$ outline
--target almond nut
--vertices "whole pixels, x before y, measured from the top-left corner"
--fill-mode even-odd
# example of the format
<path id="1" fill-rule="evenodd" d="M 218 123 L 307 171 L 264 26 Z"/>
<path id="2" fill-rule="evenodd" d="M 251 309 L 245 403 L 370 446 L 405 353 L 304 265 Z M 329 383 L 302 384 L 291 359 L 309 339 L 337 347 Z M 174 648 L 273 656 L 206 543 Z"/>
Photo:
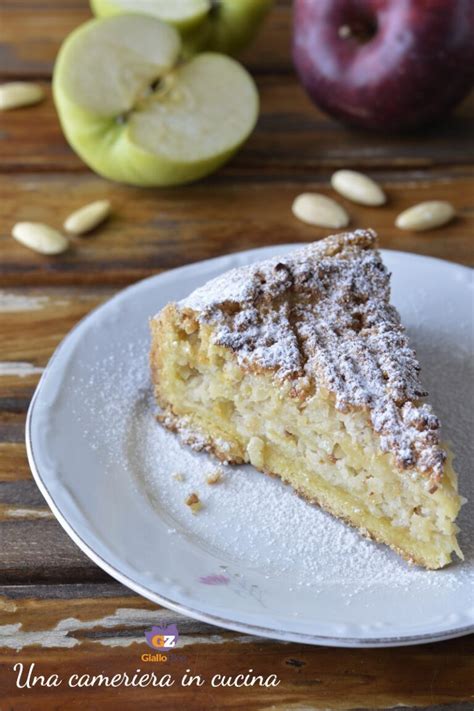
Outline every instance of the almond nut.
<path id="1" fill-rule="evenodd" d="M 343 207 L 333 200 L 324 195 L 315 193 L 302 193 L 294 201 L 292 207 L 293 214 L 299 219 L 306 223 L 320 227 L 335 228 L 339 228 L 346 227 L 349 223 L 349 216 Z"/>
<path id="2" fill-rule="evenodd" d="M 411 207 L 399 214 L 394 224 L 400 229 L 414 231 L 423 231 L 433 229 L 444 225 L 453 219 L 456 213 L 454 208 L 449 202 L 436 200 L 423 202 Z"/>
<path id="3" fill-rule="evenodd" d="M 12 236 L 20 243 L 36 252 L 47 255 L 52 255 L 61 253 L 67 250 L 69 246 L 69 242 L 66 237 L 56 230 L 42 223 L 21 222 L 14 225 L 12 232 Z"/>
<path id="4" fill-rule="evenodd" d="M 64 223 L 64 229 L 69 233 L 75 235 L 81 235 L 92 230 L 105 220 L 110 213 L 111 205 L 108 200 L 98 200 L 87 205 L 75 211 L 67 217 Z"/>
<path id="5" fill-rule="evenodd" d="M 0 110 L 8 110 L 36 104 L 44 99 L 45 95 L 43 88 L 37 84 L 25 82 L 11 82 L 0 86 Z"/>
<path id="6" fill-rule="evenodd" d="M 351 170 L 338 170 L 332 175 L 331 182 L 333 189 L 346 198 L 356 203 L 369 206 L 379 206 L 386 203 L 386 195 L 380 186 L 370 177 L 362 173 Z"/>

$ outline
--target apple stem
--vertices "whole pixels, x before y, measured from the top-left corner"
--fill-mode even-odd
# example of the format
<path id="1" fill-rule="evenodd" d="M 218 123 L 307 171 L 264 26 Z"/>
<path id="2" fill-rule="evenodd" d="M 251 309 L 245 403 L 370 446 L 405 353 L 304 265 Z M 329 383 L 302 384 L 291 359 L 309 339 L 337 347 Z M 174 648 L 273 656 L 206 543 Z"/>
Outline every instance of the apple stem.
<path id="1" fill-rule="evenodd" d="M 210 2 L 209 15 L 215 17 L 218 13 L 220 9 L 221 0 L 210 0 Z"/>

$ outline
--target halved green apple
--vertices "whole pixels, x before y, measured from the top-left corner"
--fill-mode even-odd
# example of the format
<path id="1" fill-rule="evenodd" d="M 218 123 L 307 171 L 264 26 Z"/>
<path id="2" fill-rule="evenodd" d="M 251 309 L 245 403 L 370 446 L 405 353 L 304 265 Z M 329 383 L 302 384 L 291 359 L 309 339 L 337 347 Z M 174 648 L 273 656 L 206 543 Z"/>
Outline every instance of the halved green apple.
<path id="1" fill-rule="evenodd" d="M 54 98 L 64 133 L 71 146 L 94 171 L 109 179 L 140 186 L 164 186 L 190 182 L 210 173 L 229 159 L 252 131 L 258 115 L 258 96 L 254 82 L 244 68 L 231 58 L 217 53 L 204 53 L 186 62 L 180 61 L 181 41 L 176 29 L 152 17 L 126 14 L 88 21 L 72 33 L 61 47 L 54 70 L 53 85 Z"/>
<path id="2" fill-rule="evenodd" d="M 183 38 L 184 54 L 188 56 L 200 51 L 209 50 L 231 54 L 235 54 L 253 39 L 269 9 L 273 5 L 273 0 L 90 0 L 91 8 L 96 16 L 101 17 L 131 12 L 148 14 L 173 25 L 179 30 Z"/>

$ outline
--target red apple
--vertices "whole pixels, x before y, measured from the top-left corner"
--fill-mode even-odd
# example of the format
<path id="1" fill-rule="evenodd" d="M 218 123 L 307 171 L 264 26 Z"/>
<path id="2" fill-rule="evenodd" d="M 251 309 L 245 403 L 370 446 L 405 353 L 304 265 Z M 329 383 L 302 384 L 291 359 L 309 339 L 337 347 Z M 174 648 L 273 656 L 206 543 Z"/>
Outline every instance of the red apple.
<path id="1" fill-rule="evenodd" d="M 438 119 L 462 99 L 474 84 L 474 0 L 294 0 L 294 62 L 302 83 L 315 103 L 322 109 L 342 120 L 366 128 L 395 131 L 412 128 Z"/>

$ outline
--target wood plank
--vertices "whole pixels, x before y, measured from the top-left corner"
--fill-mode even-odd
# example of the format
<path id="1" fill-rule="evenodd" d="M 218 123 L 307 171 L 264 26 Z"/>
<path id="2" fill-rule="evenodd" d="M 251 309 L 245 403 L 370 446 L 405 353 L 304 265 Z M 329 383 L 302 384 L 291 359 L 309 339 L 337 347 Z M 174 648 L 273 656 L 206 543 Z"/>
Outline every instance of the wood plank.
<path id="1" fill-rule="evenodd" d="M 2 543 L 2 555 L 0 559 L 0 580 L 6 584 L 78 582 L 101 582 L 109 580 L 109 576 L 87 558 L 67 535 L 50 513 L 45 504 L 40 507 L 32 507 L 26 510 L 24 517 L 14 516 L 0 521 L 0 539 Z M 38 512 L 44 513 L 45 517 L 38 517 Z"/>
<path id="2" fill-rule="evenodd" d="M 72 597 L 70 586 L 66 597 L 36 595 L 33 587 L 29 596 L 10 594 L 8 586 L 1 589 L 0 620 L 6 625 L 0 655 L 3 671 L 1 678 L 3 699 L 14 709 L 93 707 L 109 709 L 117 703 L 116 694 L 106 694 L 99 688 L 84 688 L 72 694 L 66 685 L 53 689 L 19 690 L 15 688 L 12 666 L 20 660 L 25 666 L 35 662 L 39 674 L 59 673 L 64 680 L 74 673 L 134 673 L 138 668 L 158 674 L 169 673 L 178 681 L 186 668 L 202 676 L 208 683 L 191 694 L 177 683 L 171 689 L 154 689 L 154 697 L 159 699 L 160 709 L 176 709 L 185 704 L 191 711 L 205 708 L 242 709 L 244 697 L 246 709 L 272 708 L 277 710 L 329 708 L 333 709 L 388 708 L 398 705 L 412 705 L 434 709 L 433 703 L 471 703 L 474 692 L 474 636 L 432 645 L 393 649 L 365 650 L 338 649 L 282 643 L 214 628 L 159 607 L 138 597 L 128 596 Z M 180 633 L 174 661 L 170 651 L 168 662 L 151 668 L 140 659 L 146 648 L 143 631 L 152 625 L 176 622 Z M 213 689 L 208 684 L 213 675 L 246 673 L 249 668 L 262 675 L 277 674 L 281 682 L 277 688 Z M 131 709 L 150 699 L 150 689 L 120 687 L 120 709 Z"/>
<path id="3" fill-rule="evenodd" d="M 4 78 L 43 78 L 51 76 L 55 58 L 61 43 L 74 28 L 92 17 L 87 0 L 54 0 L 47 2 L 40 0 L 31 0 L 7 1 L 3 0 L 1 9 L 0 54 L 0 75 Z M 274 71 L 283 72 L 291 70 L 290 44 L 291 40 L 291 8 L 289 0 L 284 1 L 280 0 L 274 6 L 254 43 L 240 54 L 240 59 L 253 71 L 265 72 Z"/>
<path id="4" fill-rule="evenodd" d="M 211 180 L 248 179 L 249 175 L 263 179 L 285 178 L 292 179 L 330 169 L 341 167 L 385 168 L 390 167 L 422 168 L 455 164 L 464 165 L 474 162 L 474 134 L 472 127 L 474 112 L 474 93 L 460 105 L 453 115 L 433 128 L 398 136 L 389 136 L 345 128 L 317 110 L 307 97 L 294 75 L 256 76 L 261 98 L 261 113 L 256 130 L 234 159 Z M 0 170 L 6 173 L 14 171 L 63 171 L 86 172 L 88 168 L 69 148 L 62 134 L 51 97 L 49 84 L 42 83 L 49 97 L 42 103 L 29 108 L 5 112 L 0 117 L 0 149 L 2 156 Z"/>
<path id="5" fill-rule="evenodd" d="M 160 271 L 205 258 L 259 246 L 300 241 L 307 242 L 326 236 L 329 231 L 302 224 L 291 214 L 293 198 L 304 189 L 333 194 L 328 187 L 329 174 L 301 182 L 213 182 L 211 200 L 209 182 L 178 189 L 143 190 L 114 185 L 92 175 L 37 175 L 0 176 L 0 192 L 3 197 L 3 210 L 0 219 L 0 246 L 2 253 L 0 284 L 4 288 L 27 284 L 108 286 L 126 284 Z M 420 253 L 468 264 L 473 264 L 472 231 L 474 212 L 472 202 L 472 177 L 459 171 L 389 173 L 373 171 L 389 194 L 389 204 L 382 208 L 369 208 L 353 205 L 342 199 L 353 218 L 352 227 L 373 227 L 380 232 L 382 247 Z M 38 255 L 19 244 L 9 236 L 12 225 L 19 220 L 43 221 L 59 227 L 71 209 L 101 197 L 110 198 L 115 208 L 114 216 L 92 236 L 75 239 L 69 252 L 53 257 Z M 427 233 L 408 233 L 394 227 L 395 216 L 408 206 L 423 200 L 436 198 L 451 200 L 459 212 L 459 218 L 445 228 Z M 41 360 L 65 330 L 59 323 L 59 330 L 39 352 L 33 347 Z M 68 324 L 79 317 L 84 307 L 79 305 L 71 316 L 66 316 Z M 15 347 L 15 361 L 25 349 Z M 13 342 L 19 336 L 9 335 Z"/>
<path id="6" fill-rule="evenodd" d="M 41 493 L 32 477 L 25 480 L 8 481 L 0 483 L 0 520 L 4 520 L 9 518 L 13 518 L 17 520 L 21 517 L 18 513 L 22 506 L 26 511 L 42 510 L 45 518 L 53 518 L 52 513 L 47 506 Z M 6 514 L 7 511 L 11 511 L 11 515 Z M 24 518 L 29 517 L 25 514 Z"/>
<path id="7" fill-rule="evenodd" d="M 8 411 L 0 411 L 0 441 L 5 442 L 21 443 L 24 442 L 24 428 L 26 415 L 25 414 Z"/>
<path id="8" fill-rule="evenodd" d="M 100 303 L 111 296 L 116 291 L 100 287 L 88 290 L 73 288 L 66 290 L 59 288 L 38 290 L 23 287 L 20 289 L 0 290 L 0 331 L 2 335 L 2 351 L 0 363 L 0 414 L 0 433 L 7 438 L 13 437 L 17 443 L 23 440 L 24 418 L 17 419 L 16 415 L 26 413 L 31 398 L 44 368 L 56 347 L 68 331 L 83 317 Z M 0 467 L 4 467 L 4 471 L 0 471 L 0 481 L 4 477 L 10 479 L 13 475 L 15 466 L 19 466 L 18 457 L 10 459 L 11 454 L 0 449 Z M 23 476 L 24 466 L 20 465 L 19 476 Z"/>
<path id="9" fill-rule="evenodd" d="M 47 584 L 15 585 L 6 585 L 0 584 L 0 599 L 3 603 L 0 607 L 0 615 L 9 607 L 13 608 L 16 600 L 30 600 L 34 599 L 43 600 L 78 600 L 86 598 L 95 599 L 100 599 L 104 597 L 113 597 L 117 598 L 132 597 L 143 600 L 139 595 L 112 579 L 105 583 L 78 583 L 74 584 L 60 583 L 55 585 Z"/>
<path id="10" fill-rule="evenodd" d="M 24 442 L 0 442 L 0 482 L 17 481 L 31 480 L 31 474 L 26 455 L 26 448 Z"/>
<path id="11" fill-rule="evenodd" d="M 0 409 L 2 406 L 2 398 L 19 397 L 21 392 L 27 394 L 39 379 L 42 369 L 46 364 L 54 350 L 67 332 L 82 318 L 100 303 L 112 296 L 115 290 L 98 287 L 86 290 L 76 288 L 64 289 L 49 289 L 45 288 L 41 290 L 24 288 L 14 290 L 0 291 L 0 329 L 2 333 L 2 362 L 0 362 Z M 7 365 L 12 364 L 10 377 Z M 21 390 L 14 390 L 15 386 Z"/>

